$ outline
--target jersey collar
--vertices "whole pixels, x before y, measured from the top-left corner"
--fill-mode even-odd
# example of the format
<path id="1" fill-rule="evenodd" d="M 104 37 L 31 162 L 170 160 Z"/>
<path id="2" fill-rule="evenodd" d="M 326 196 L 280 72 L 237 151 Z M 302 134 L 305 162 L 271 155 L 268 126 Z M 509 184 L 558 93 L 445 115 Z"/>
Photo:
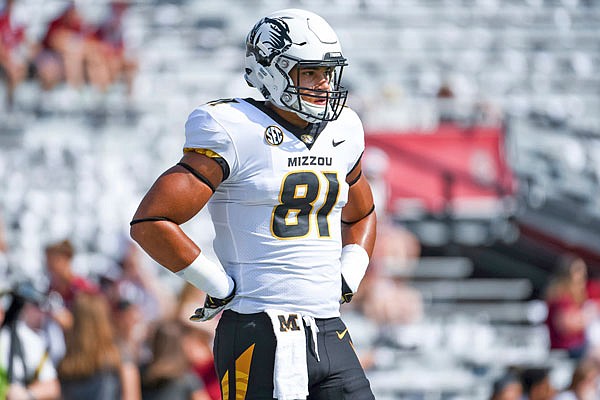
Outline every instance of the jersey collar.
<path id="1" fill-rule="evenodd" d="M 246 98 L 243 100 L 252 105 L 270 117 L 274 121 L 290 132 L 305 145 L 310 150 L 316 141 L 321 132 L 325 129 L 327 122 L 314 123 L 310 123 L 305 127 L 302 128 L 292 124 L 283 118 L 270 108 L 266 106 L 266 102 L 257 100 L 252 98 Z"/>

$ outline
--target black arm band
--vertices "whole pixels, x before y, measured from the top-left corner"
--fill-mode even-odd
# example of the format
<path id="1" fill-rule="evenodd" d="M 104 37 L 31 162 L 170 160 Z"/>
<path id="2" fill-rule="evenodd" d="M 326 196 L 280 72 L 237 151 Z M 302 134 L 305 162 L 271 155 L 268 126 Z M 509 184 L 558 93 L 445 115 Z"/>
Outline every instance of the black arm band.
<path id="1" fill-rule="evenodd" d="M 176 164 L 180 166 L 181 166 L 187 170 L 199 180 L 208 186 L 211 190 L 214 193 L 216 189 L 215 188 L 213 184 L 205 177 L 186 163 L 180 162 Z"/>
<path id="2" fill-rule="evenodd" d="M 358 181 L 361 177 L 362 175 L 362 171 L 360 171 L 357 177 L 352 180 L 353 181 L 348 182 L 348 185 L 351 186 L 358 182 Z"/>
<path id="3" fill-rule="evenodd" d="M 174 223 L 176 223 L 170 219 L 166 217 L 145 217 L 147 218 L 143 218 L 135 219 L 130 222 L 130 226 L 132 226 L 138 223 L 146 222 L 161 221 L 166 221 Z"/>
<path id="4" fill-rule="evenodd" d="M 375 205 L 373 205 L 369 211 L 362 217 L 354 221 L 348 222 L 341 220 L 342 223 L 345 224 L 349 225 L 354 224 L 362 220 L 367 217 L 373 213 L 375 209 Z"/>

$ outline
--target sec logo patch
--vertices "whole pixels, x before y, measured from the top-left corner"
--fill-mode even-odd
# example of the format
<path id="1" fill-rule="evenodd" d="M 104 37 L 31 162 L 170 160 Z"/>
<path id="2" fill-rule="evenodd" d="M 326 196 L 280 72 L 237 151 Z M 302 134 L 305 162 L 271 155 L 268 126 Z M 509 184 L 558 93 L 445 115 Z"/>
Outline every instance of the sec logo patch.
<path id="1" fill-rule="evenodd" d="M 268 126 L 265 131 L 265 139 L 268 144 L 275 146 L 279 145 L 284 142 L 283 141 L 283 133 L 281 129 L 277 126 Z"/>

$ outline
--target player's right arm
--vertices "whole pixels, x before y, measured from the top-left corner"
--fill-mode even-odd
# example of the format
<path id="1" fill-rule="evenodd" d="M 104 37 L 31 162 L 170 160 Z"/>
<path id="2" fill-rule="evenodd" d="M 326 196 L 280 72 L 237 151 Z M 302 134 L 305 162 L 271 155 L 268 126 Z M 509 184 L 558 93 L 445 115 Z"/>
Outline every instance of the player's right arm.
<path id="1" fill-rule="evenodd" d="M 179 226 L 194 217 L 206 204 L 212 195 L 213 191 L 223 180 L 223 172 L 218 163 L 209 157 L 195 152 L 187 152 L 178 164 L 165 172 L 158 178 L 142 200 L 133 218 L 130 233 L 132 238 L 158 263 L 214 297 L 221 298 L 227 297 L 233 290 L 233 281 L 227 276 L 222 267 L 206 259 L 199 248 L 184 232 Z"/>
<path id="2" fill-rule="evenodd" d="M 187 236 L 179 226 L 192 218 L 205 206 L 212 194 L 210 187 L 205 183 L 196 178 L 192 173 L 180 165 L 175 165 L 160 176 L 143 198 L 133 217 L 133 221 L 150 220 L 131 225 L 131 236 L 153 259 L 173 272 L 177 272 L 189 265 L 201 252 L 197 245 Z M 208 179 L 216 187 L 221 182 L 222 176 L 221 169 L 215 161 L 204 155 L 188 151 L 181 160 Z M 154 217 L 161 220 L 153 221 Z"/>

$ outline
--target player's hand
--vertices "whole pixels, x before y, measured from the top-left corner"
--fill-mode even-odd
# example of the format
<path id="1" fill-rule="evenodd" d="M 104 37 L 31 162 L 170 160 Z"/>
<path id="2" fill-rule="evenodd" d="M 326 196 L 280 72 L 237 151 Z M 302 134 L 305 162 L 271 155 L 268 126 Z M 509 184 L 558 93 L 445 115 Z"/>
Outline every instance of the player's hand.
<path id="1" fill-rule="evenodd" d="M 354 293 L 350 288 L 347 283 L 345 279 L 342 274 L 341 281 L 342 281 L 341 294 L 340 304 L 349 303 L 350 303 L 353 297 Z"/>
<path id="2" fill-rule="evenodd" d="M 234 298 L 236 290 L 236 286 L 234 281 L 234 287 L 230 295 L 225 298 L 221 299 L 213 297 L 207 294 L 206 295 L 203 307 L 196 309 L 194 314 L 190 316 L 190 320 L 196 322 L 201 322 L 210 320 L 220 313 L 233 298 Z"/>

